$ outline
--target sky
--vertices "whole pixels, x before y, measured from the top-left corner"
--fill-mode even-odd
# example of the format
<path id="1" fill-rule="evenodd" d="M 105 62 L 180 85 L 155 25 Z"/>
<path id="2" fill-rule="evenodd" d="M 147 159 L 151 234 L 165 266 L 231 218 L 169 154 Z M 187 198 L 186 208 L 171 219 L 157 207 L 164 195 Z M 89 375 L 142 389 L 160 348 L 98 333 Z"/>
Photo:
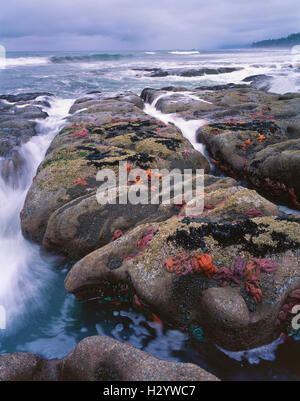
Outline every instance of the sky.
<path id="1" fill-rule="evenodd" d="M 153 50 L 176 49 L 212 49 L 228 47 L 236 47 L 265 39 L 282 37 L 300 30 L 300 0 L 103 0 L 0 0 L 0 45 L 5 46 L 8 51 L 99 50 Z"/>

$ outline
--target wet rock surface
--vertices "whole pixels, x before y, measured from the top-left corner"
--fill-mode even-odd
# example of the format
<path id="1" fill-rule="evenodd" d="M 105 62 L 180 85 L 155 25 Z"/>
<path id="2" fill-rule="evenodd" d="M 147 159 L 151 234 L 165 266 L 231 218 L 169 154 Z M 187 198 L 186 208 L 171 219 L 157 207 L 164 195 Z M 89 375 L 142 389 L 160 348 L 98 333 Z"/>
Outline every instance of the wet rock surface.
<path id="1" fill-rule="evenodd" d="M 93 92 L 75 101 L 64 127 L 52 142 L 28 193 L 21 216 L 22 231 L 26 238 L 42 244 L 47 250 L 63 254 L 77 262 L 66 276 L 65 288 L 80 301 L 97 299 L 101 302 L 127 303 L 145 307 L 172 326 L 183 330 L 200 342 L 209 341 L 231 351 L 250 349 L 269 343 L 291 332 L 291 309 L 300 298 L 300 219 L 296 216 L 288 216 L 278 210 L 275 201 L 288 202 L 296 208 L 300 206 L 299 168 L 300 164 L 299 110 L 300 98 L 296 94 L 276 95 L 255 88 L 263 77 L 249 77 L 252 86 L 231 84 L 214 87 L 201 87 L 189 92 L 185 87 L 145 88 L 140 96 L 127 92 L 121 94 Z M 129 346 L 107 338 L 94 337 L 83 340 L 67 357 L 57 361 L 48 361 L 33 355 L 16 354 L 1 356 L 0 361 L 9 367 L 3 371 L 3 381 L 16 377 L 26 380 L 48 377 L 57 380 L 161 380 L 170 376 L 172 380 L 210 378 L 191 364 L 189 368 L 157 360 Z M 168 205 L 99 205 L 96 196 L 101 181 L 97 181 L 96 175 L 108 167 L 120 178 L 119 161 L 125 161 L 124 172 L 129 173 L 134 167 L 147 174 L 141 185 L 147 185 L 154 169 L 182 169 L 202 168 L 207 173 L 204 178 L 203 210 L 193 217 L 189 214 L 196 200 Z M 143 112 L 144 102 L 152 103 L 156 100 L 156 109 L 164 113 L 174 113 L 187 121 L 203 119 L 205 123 L 197 132 L 198 141 L 206 145 L 211 162 L 228 177 L 208 176 L 209 165 L 205 157 L 195 150 L 176 127 L 151 118 Z M 115 198 L 134 184 L 129 178 Z"/>
<path id="2" fill-rule="evenodd" d="M 241 85 L 229 85 L 214 88 L 204 87 L 187 93 L 181 92 L 173 92 L 171 88 L 156 91 L 159 98 L 157 108 L 169 113 L 175 113 L 186 120 L 201 119 L 207 123 L 198 129 L 198 141 L 205 144 L 210 155 L 212 163 L 225 174 L 238 179 L 246 180 L 249 185 L 274 201 L 290 204 L 293 208 L 300 209 L 300 186 L 298 177 L 300 173 L 300 121 L 299 117 L 300 101 L 298 94 L 277 95 Z M 155 90 L 146 88 L 141 95 L 147 101 L 155 96 Z M 261 76 L 248 77 L 255 81 L 264 80 Z"/>
<path id="3" fill-rule="evenodd" d="M 242 82 L 249 82 L 251 86 L 257 89 L 266 91 L 270 90 L 272 84 L 273 78 L 270 76 L 264 74 L 260 74 L 258 75 L 254 75 L 244 78 Z"/>
<path id="4" fill-rule="evenodd" d="M 89 94 L 75 102 L 71 109 L 67 124 L 52 142 L 44 160 L 38 170 L 37 175 L 28 193 L 22 213 L 22 229 L 25 237 L 43 244 L 49 250 L 61 252 L 75 260 L 110 241 L 116 229 L 127 230 L 140 222 L 159 221 L 170 217 L 174 212 L 171 207 L 162 209 L 157 205 L 146 205 L 136 210 L 129 211 L 131 205 L 103 206 L 96 202 L 96 192 L 100 185 L 96 178 L 98 172 L 106 168 L 112 169 L 119 176 L 119 161 L 126 162 L 124 173 L 136 167 L 144 173 L 153 169 L 175 169 L 202 168 L 209 172 L 209 165 L 205 157 L 194 149 L 177 128 L 152 119 L 142 111 L 143 102 L 139 96 L 127 92 L 123 94 L 95 93 Z"/>
<path id="5" fill-rule="evenodd" d="M 11 354 L 4 354 L 0 355 L 0 381 L 146 381 L 219 381 L 216 377 L 195 365 L 188 363 L 167 362 L 158 359 L 125 343 L 121 343 L 111 338 L 103 336 L 86 337 L 64 358 L 56 360 L 47 360 L 32 354 L 19 353 Z"/>
<path id="6" fill-rule="evenodd" d="M 236 71 L 243 69 L 242 67 L 222 67 L 218 68 L 201 68 L 197 69 L 195 68 L 191 69 L 183 68 L 163 69 L 157 68 L 137 68 L 133 71 L 142 71 L 148 73 L 147 75 L 151 77 L 160 77 L 173 76 L 190 77 L 194 77 L 206 75 L 214 75 L 230 73 Z"/>
<path id="7" fill-rule="evenodd" d="M 20 153 L 20 147 L 34 136 L 37 135 L 37 119 L 45 119 L 49 115 L 43 110 L 50 106 L 48 99 L 53 95 L 46 93 L 35 93 L 33 94 L 7 95 L 0 96 L 0 152 L 1 174 L 5 180 L 13 180 L 13 178 L 21 169 L 24 162 L 22 155 Z"/>
<path id="8" fill-rule="evenodd" d="M 67 291 L 74 293 L 78 300 L 85 300 L 93 298 L 119 300 L 134 301 L 134 295 L 162 319 L 194 335 L 201 341 L 205 338 L 226 349 L 235 351 L 258 347 L 275 340 L 284 329 L 282 323 L 278 324 L 278 315 L 281 309 L 287 302 L 291 293 L 300 286 L 299 264 L 300 220 L 283 217 L 267 216 L 250 218 L 242 215 L 234 221 L 210 221 L 209 214 L 205 213 L 197 218 L 181 217 L 174 217 L 164 222 L 148 225 L 141 225 L 104 247 L 91 253 L 74 265 L 67 277 L 65 283 Z M 124 262 L 114 269 L 110 269 L 110 261 L 120 257 Z"/>

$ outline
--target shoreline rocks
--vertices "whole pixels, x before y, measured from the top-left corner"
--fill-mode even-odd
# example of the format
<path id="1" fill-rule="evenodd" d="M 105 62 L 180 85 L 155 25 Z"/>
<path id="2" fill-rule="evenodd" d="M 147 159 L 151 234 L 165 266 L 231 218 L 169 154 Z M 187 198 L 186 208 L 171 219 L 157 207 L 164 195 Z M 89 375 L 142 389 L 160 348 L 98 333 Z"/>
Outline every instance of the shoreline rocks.
<path id="1" fill-rule="evenodd" d="M 46 93 L 35 93 L 31 94 L 7 95 L 0 96 L 0 161 L 2 178 L 6 181 L 17 183 L 17 178 L 22 168 L 24 161 L 20 149 L 22 145 L 30 140 L 33 136 L 37 135 L 37 124 L 36 119 L 45 119 L 49 115 L 42 109 L 50 106 L 46 98 L 53 95 Z"/>
<path id="2" fill-rule="evenodd" d="M 209 164 L 205 157 L 194 149 L 188 140 L 184 138 L 179 130 L 172 125 L 167 125 L 151 118 L 142 111 L 143 103 L 140 97 L 128 92 L 120 95 L 96 93 L 88 95 L 74 103 L 66 125 L 52 142 L 44 160 L 39 167 L 36 177 L 27 195 L 21 219 L 22 231 L 25 237 L 39 243 L 43 243 L 47 250 L 59 252 L 77 260 L 93 250 L 110 242 L 115 229 L 128 230 L 140 222 L 157 221 L 170 217 L 174 212 L 172 207 L 163 209 L 156 205 L 144 205 L 139 211 L 127 213 L 129 206 L 102 206 L 97 203 L 95 194 L 100 185 L 95 178 L 100 169 L 110 168 L 119 176 L 119 161 L 127 162 L 131 168 L 140 168 L 145 172 L 151 169 L 182 169 L 202 168 L 208 173 Z"/>
<path id="3" fill-rule="evenodd" d="M 91 253 L 75 264 L 66 277 L 65 284 L 67 291 L 74 294 L 79 301 L 108 298 L 117 302 L 134 302 L 135 296 L 163 320 L 190 333 L 198 330 L 207 339 L 227 350 L 236 351 L 258 347 L 274 341 L 284 331 L 283 326 L 277 325 L 278 315 L 283 305 L 287 303 L 290 294 L 300 286 L 299 264 L 300 230 L 300 220 L 271 216 L 240 219 L 230 222 L 210 221 L 209 214 L 197 218 L 175 217 L 160 223 L 141 225 L 107 245 Z M 121 260 L 116 266 L 112 264 L 112 260 Z M 138 246 L 143 240 L 145 245 L 142 249 Z"/>
<path id="4" fill-rule="evenodd" d="M 271 88 L 273 77 L 264 74 L 260 74 L 258 75 L 254 75 L 247 77 L 242 80 L 242 82 L 250 82 L 250 85 L 255 88 L 261 90 L 265 91 L 269 91 Z"/>
<path id="5" fill-rule="evenodd" d="M 159 95 L 166 95 L 158 100 L 157 107 L 165 112 L 174 113 L 187 120 L 201 119 L 207 122 L 197 130 L 198 142 L 205 144 L 213 164 L 223 173 L 237 179 L 247 181 L 249 185 L 271 200 L 289 205 L 300 210 L 300 189 L 298 177 L 300 173 L 300 120 L 298 111 L 300 106 L 299 94 L 277 95 L 241 85 L 225 85 L 218 88 L 201 87 L 187 93 L 181 92 L 173 92 L 172 87 L 167 90 L 155 90 L 148 88 L 142 92 L 142 98 L 148 102 Z M 207 102 L 201 104 L 201 99 Z"/>
<path id="6" fill-rule="evenodd" d="M 300 285 L 297 273 L 299 266 L 297 250 L 299 221 L 280 213 L 278 207 L 254 191 L 240 186 L 234 179 L 205 176 L 204 210 L 196 217 L 186 217 L 187 207 L 193 207 L 193 200 L 187 205 L 141 205 L 138 210 L 130 205 L 100 205 L 96 202 L 97 172 L 108 166 L 112 169 L 121 159 L 144 171 L 162 167 L 183 169 L 208 166 L 206 159 L 194 149 L 175 127 L 152 119 L 142 111 L 143 105 L 142 99 L 150 101 L 163 93 L 156 106 L 165 112 L 173 112 L 185 119 L 207 118 L 207 124 L 199 128 L 197 137 L 206 144 L 215 166 L 236 178 L 246 178 L 245 157 L 268 158 L 260 153 L 267 152 L 269 146 L 287 146 L 287 140 L 282 142 L 283 128 L 279 131 L 278 120 L 274 121 L 269 115 L 276 102 L 285 107 L 280 112 L 291 116 L 289 109 L 298 102 L 298 97 L 279 101 L 277 96 L 247 87 L 230 85 L 218 90 L 197 89 L 189 94 L 182 88 L 157 90 L 145 89 L 140 98 L 132 93 L 116 94 L 91 93 L 75 102 L 66 125 L 53 141 L 27 195 L 22 216 L 22 227 L 24 236 L 42 244 L 47 250 L 61 253 L 77 262 L 66 277 L 65 288 L 80 300 L 109 298 L 134 303 L 134 294 L 153 311 L 172 324 L 189 332 L 195 327 L 204 332 L 208 339 L 229 350 L 239 350 L 260 346 L 272 341 L 280 334 L 280 328 L 275 326 L 277 315 L 290 293 Z M 264 138 L 245 151 L 239 148 L 243 135 L 249 136 L 252 129 L 254 135 Z M 215 278 L 208 277 L 197 265 L 195 254 L 201 262 L 206 257 L 208 271 L 214 271 Z M 272 266 L 270 271 L 256 267 L 254 260 Z M 275 165 L 285 153 L 271 152 Z M 285 135 L 294 137 L 289 141 L 297 141 L 297 133 L 288 128 Z M 226 296 L 233 309 L 223 310 L 222 305 Z M 245 268 L 247 264 L 249 272 L 235 273 L 235 269 Z M 278 288 L 278 293 L 271 295 L 274 288 Z M 237 326 L 243 333 L 242 337 L 237 331 Z M 295 151 L 295 142 L 289 146 Z"/>
<path id="7" fill-rule="evenodd" d="M 0 355 L 0 381 L 219 381 L 219 379 L 194 364 L 162 361 L 132 346 L 104 336 L 85 337 L 64 359 L 48 360 L 32 354 L 21 353 L 7 354 Z"/>
<path id="8" fill-rule="evenodd" d="M 65 288 L 80 301 L 94 299 L 141 304 L 175 327 L 183 330 L 201 342 L 205 339 L 231 351 L 250 349 L 269 343 L 291 330 L 290 314 L 282 313 L 296 301 L 300 285 L 300 218 L 284 215 L 271 200 L 289 202 L 300 209 L 300 161 L 299 96 L 291 94 L 280 96 L 244 85 L 227 84 L 216 87 L 202 87 L 190 92 L 183 88 L 144 89 L 140 96 L 127 92 L 120 94 L 94 92 L 74 101 L 64 127 L 52 142 L 27 195 L 21 217 L 22 231 L 25 237 L 44 246 L 49 251 L 60 253 L 77 262 L 66 276 Z M 83 340 L 67 357 L 56 361 L 47 361 L 29 354 L 3 355 L 0 359 L 9 366 L 4 375 L 30 378 L 47 376 L 57 380 L 100 380 L 104 377 L 113 380 L 140 380 L 144 371 L 149 380 L 158 380 L 155 370 L 164 376 L 167 362 L 148 362 L 156 367 L 147 371 L 148 361 L 156 358 L 141 356 L 138 351 L 99 337 Z M 109 166 L 119 176 L 118 161 L 126 162 L 126 171 L 137 168 L 151 175 L 153 169 L 184 169 L 201 168 L 205 170 L 204 210 L 196 216 L 185 215 L 194 202 L 166 205 L 99 205 L 95 199 L 99 183 L 96 178 L 98 172 Z M 187 121 L 203 119 L 207 123 L 197 130 L 198 141 L 206 145 L 212 163 L 228 177 L 209 176 L 209 163 L 203 155 L 195 150 L 176 127 L 151 118 L 143 111 L 144 101 L 151 103 L 160 95 L 156 105 L 163 113 L 174 113 Z M 122 352 L 145 363 L 142 367 L 134 362 L 132 370 L 122 365 Z M 189 375 L 201 378 L 194 367 Z M 258 79 L 249 77 L 254 86 Z M 250 185 L 249 189 L 241 186 L 242 182 Z M 119 349 L 118 356 L 114 354 L 113 349 Z M 129 180 L 124 187 L 133 185 Z"/>
<path id="9" fill-rule="evenodd" d="M 137 71 L 147 72 L 146 76 L 153 77 L 165 77 L 170 76 L 191 77 L 195 77 L 207 75 L 216 75 L 230 73 L 244 69 L 241 67 L 230 67 L 208 68 L 204 68 L 197 68 L 199 69 L 193 68 L 194 69 L 180 68 L 167 69 L 155 68 L 136 68 L 132 70 Z"/>

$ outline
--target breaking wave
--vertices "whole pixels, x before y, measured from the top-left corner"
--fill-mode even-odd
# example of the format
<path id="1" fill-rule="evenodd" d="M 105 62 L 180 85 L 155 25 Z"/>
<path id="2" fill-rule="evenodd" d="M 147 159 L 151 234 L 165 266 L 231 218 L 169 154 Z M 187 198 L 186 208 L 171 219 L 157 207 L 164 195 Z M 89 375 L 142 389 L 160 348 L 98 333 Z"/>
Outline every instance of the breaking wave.
<path id="1" fill-rule="evenodd" d="M 131 54 L 108 54 L 104 53 L 102 54 L 78 55 L 62 56 L 54 56 L 50 57 L 50 61 L 53 63 L 66 63 L 79 62 L 83 62 L 106 61 L 115 60 L 132 57 L 134 56 Z"/>
<path id="2" fill-rule="evenodd" d="M 180 55 L 198 54 L 199 54 L 199 51 L 172 51 L 170 52 L 169 53 L 169 54 Z"/>
<path id="3" fill-rule="evenodd" d="M 50 60 L 46 57 L 19 57 L 17 58 L 8 58 L 4 59 L 4 66 L 7 67 L 17 67 L 28 66 L 39 65 L 48 64 Z"/>

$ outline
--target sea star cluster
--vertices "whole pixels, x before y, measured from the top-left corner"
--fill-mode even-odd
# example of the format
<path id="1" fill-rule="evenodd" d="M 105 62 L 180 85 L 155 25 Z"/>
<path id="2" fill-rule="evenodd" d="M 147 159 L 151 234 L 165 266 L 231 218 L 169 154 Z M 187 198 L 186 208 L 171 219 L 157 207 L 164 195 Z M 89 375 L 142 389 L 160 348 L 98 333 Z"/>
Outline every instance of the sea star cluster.
<path id="1" fill-rule="evenodd" d="M 241 285 L 241 281 L 244 277 L 245 281 L 245 289 L 247 294 L 251 296 L 256 304 L 260 303 L 262 299 L 262 291 L 260 287 L 259 282 L 261 271 L 268 273 L 275 271 L 277 267 L 270 259 L 266 258 L 262 259 L 252 258 L 248 264 L 245 259 L 239 256 L 232 264 L 232 268 L 231 269 L 224 267 L 217 269 L 215 274 L 214 274 L 213 278 L 217 280 L 224 280 L 222 284 L 223 287 L 228 285 L 231 282 L 237 285 Z"/>
<path id="2" fill-rule="evenodd" d="M 213 277 L 216 280 L 224 280 L 222 283 L 222 287 L 224 287 L 228 285 L 231 282 L 237 285 L 240 285 L 240 280 L 236 277 L 235 272 L 225 267 L 220 268 L 216 269 L 216 272 Z"/>
<path id="3" fill-rule="evenodd" d="M 254 208 L 250 209 L 246 212 L 243 214 L 249 218 L 257 217 L 261 217 L 265 215 L 260 211 L 260 210 Z"/>
<path id="4" fill-rule="evenodd" d="M 175 257 L 168 258 L 164 263 L 165 268 L 168 272 L 177 274 L 181 274 L 185 275 L 192 272 L 193 271 L 193 267 L 189 256 L 187 253 L 182 253 L 184 254 L 179 254 L 175 255 Z"/>
<path id="5" fill-rule="evenodd" d="M 139 253 L 139 254 L 143 252 L 145 252 L 144 251 L 153 238 L 153 237 L 158 230 L 157 226 L 156 228 L 152 228 L 145 231 L 140 238 L 136 240 L 136 248 L 140 250 Z"/>
<path id="6" fill-rule="evenodd" d="M 113 242 L 119 238 L 124 235 L 123 231 L 119 229 L 116 229 L 113 234 L 113 236 L 111 240 L 111 242 Z"/>
<path id="7" fill-rule="evenodd" d="M 300 304 L 300 289 L 298 289 L 293 291 L 288 295 L 287 301 L 282 307 L 278 315 L 276 320 L 275 325 L 278 326 L 283 322 L 292 314 L 292 310 L 294 306 Z"/>
<path id="8" fill-rule="evenodd" d="M 199 273 L 203 272 L 209 277 L 214 272 L 215 268 L 213 261 L 211 256 L 207 254 L 201 255 L 197 254 L 191 257 L 185 252 L 182 254 L 178 254 L 173 257 L 168 258 L 164 263 L 164 265 L 167 271 L 172 273 L 181 274 L 185 275 L 189 273 Z"/>
<path id="9" fill-rule="evenodd" d="M 125 258 L 123 259 L 123 263 L 124 263 L 139 256 L 145 251 L 149 244 L 152 240 L 155 234 L 159 231 L 159 227 L 154 227 L 145 231 L 141 236 L 141 237 L 136 240 L 136 249 L 137 251 L 129 255 Z"/>
<path id="10" fill-rule="evenodd" d="M 82 130 L 76 130 L 71 132 L 71 133 L 74 137 L 81 138 L 89 138 L 88 132 L 90 132 L 85 128 L 80 129 Z"/>
<path id="11" fill-rule="evenodd" d="M 208 254 L 201 255 L 197 254 L 196 254 L 193 259 L 193 261 L 192 263 L 194 267 L 194 271 L 199 272 L 203 271 L 209 278 L 211 275 L 215 270 L 215 266 L 213 265 L 213 261 L 212 257 Z"/>
<path id="12" fill-rule="evenodd" d="M 248 264 L 244 257 L 239 256 L 236 260 L 232 262 L 231 268 L 225 267 L 219 267 L 214 266 L 212 256 L 208 254 L 201 255 L 197 254 L 190 256 L 185 252 L 181 254 L 178 254 L 165 260 L 164 266 L 168 272 L 172 273 L 185 275 L 189 273 L 204 273 L 208 278 L 212 278 L 217 281 L 222 280 L 221 286 L 224 287 L 231 283 L 238 286 L 241 286 L 243 280 L 245 283 L 245 290 L 253 299 L 256 304 L 260 303 L 263 295 L 259 282 L 261 276 L 261 272 L 270 273 L 275 271 L 277 267 L 269 258 L 260 259 L 256 258 L 251 258 Z"/>
<path id="13" fill-rule="evenodd" d="M 87 184 L 86 179 L 88 178 L 85 176 L 81 177 L 80 177 L 75 181 L 74 185 L 77 186 L 86 186 Z"/>

